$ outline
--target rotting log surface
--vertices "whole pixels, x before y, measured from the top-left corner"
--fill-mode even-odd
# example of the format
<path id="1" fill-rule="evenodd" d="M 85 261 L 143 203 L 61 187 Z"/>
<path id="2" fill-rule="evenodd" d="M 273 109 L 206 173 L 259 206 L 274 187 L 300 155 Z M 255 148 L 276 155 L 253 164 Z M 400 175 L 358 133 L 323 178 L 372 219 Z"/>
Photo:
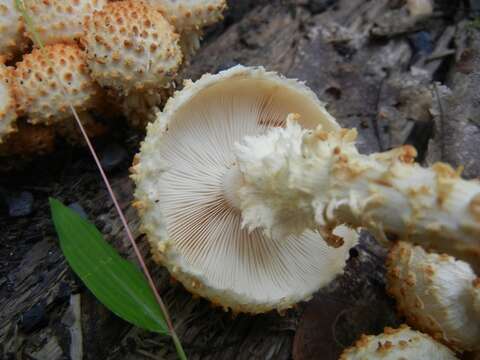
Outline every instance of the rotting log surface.
<path id="1" fill-rule="evenodd" d="M 469 177 L 480 175 L 476 154 L 480 148 L 478 98 L 479 55 L 471 50 L 472 41 L 478 43 L 478 31 L 456 26 L 466 12 L 450 2 L 440 1 L 436 4 L 436 16 L 413 25 L 407 21 L 393 22 L 387 19 L 404 19 L 402 13 L 388 1 L 341 0 L 253 1 L 233 1 L 225 22 L 210 31 L 201 50 L 184 71 L 183 77 L 197 79 L 203 72 L 215 72 L 236 64 L 259 65 L 305 81 L 328 105 L 329 110 L 344 127 L 358 127 L 360 150 L 367 153 L 408 142 L 417 147 L 422 158 L 467 163 Z M 0 217 L 0 359 L 70 359 L 123 359 L 176 358 L 169 339 L 134 328 L 116 317 L 97 302 L 71 271 L 61 253 L 51 222 L 47 202 L 48 196 L 58 197 L 65 203 L 77 203 L 124 256 L 133 259 L 128 243 L 103 185 L 87 152 L 63 146 L 56 154 L 34 161 L 25 171 L 1 177 L 0 189 L 7 193 L 22 190 L 34 193 L 34 212 L 25 218 Z M 168 274 L 148 259 L 158 286 L 172 313 L 179 334 L 190 359 L 334 359 L 362 333 L 378 333 L 386 326 L 397 326 L 401 321 L 395 314 L 393 301 L 385 295 L 384 268 L 383 264 L 386 251 L 367 234 L 363 234 L 361 244 L 353 250 L 344 275 L 316 295 L 314 299 L 281 316 L 275 313 L 252 317 L 242 315 L 236 316 L 211 308 L 206 301 L 193 298 L 178 285 L 170 283 Z M 130 156 L 120 168 L 110 173 L 111 180 L 144 254 L 148 254 L 147 242 L 138 232 L 138 218 L 130 205 L 133 188 L 126 169 L 143 136 L 131 132 L 120 137 Z M 418 45 L 421 30 L 431 36 L 434 54 L 443 54 L 455 37 L 462 61 L 456 67 L 453 57 L 429 59 L 429 50 Z M 431 86 L 434 81 L 447 81 L 454 91 L 444 103 Z M 466 111 L 473 120 L 456 125 Z M 441 108 L 434 119 L 429 118 L 430 108 Z M 462 108 L 462 99 L 468 99 L 471 107 Z M 79 326 L 82 330 L 83 341 L 74 330 Z M 455 97 L 455 90 L 461 91 L 461 97 Z M 81 312 L 76 311 L 81 300 Z"/>

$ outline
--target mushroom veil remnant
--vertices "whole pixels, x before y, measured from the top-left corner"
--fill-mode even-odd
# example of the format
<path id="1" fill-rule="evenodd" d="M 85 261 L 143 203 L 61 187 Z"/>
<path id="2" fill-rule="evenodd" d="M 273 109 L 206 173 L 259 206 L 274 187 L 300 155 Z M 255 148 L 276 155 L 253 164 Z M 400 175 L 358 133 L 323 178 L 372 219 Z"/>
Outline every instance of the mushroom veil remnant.
<path id="1" fill-rule="evenodd" d="M 216 75 L 205 75 L 197 82 L 186 82 L 183 90 L 175 93 L 155 122 L 149 125 L 146 138 L 132 168 L 132 177 L 136 183 L 135 205 L 141 216 L 143 229 L 148 237 L 154 258 L 169 269 L 170 273 L 192 292 L 209 299 L 214 303 L 238 312 L 258 313 L 274 309 L 283 310 L 297 302 L 308 299 L 314 292 L 342 273 L 350 248 L 357 242 L 357 233 L 343 226 L 337 227 L 332 232 L 344 241 L 338 248 L 329 247 L 316 230 L 309 230 L 280 239 L 265 236 L 262 231 L 243 228 L 238 189 L 242 185 L 233 145 L 247 136 L 262 134 L 269 128 L 284 126 L 287 114 L 293 111 L 301 112 L 304 128 L 313 128 L 319 124 L 333 132 L 340 128 L 311 90 L 296 80 L 286 79 L 264 69 L 237 66 Z"/>

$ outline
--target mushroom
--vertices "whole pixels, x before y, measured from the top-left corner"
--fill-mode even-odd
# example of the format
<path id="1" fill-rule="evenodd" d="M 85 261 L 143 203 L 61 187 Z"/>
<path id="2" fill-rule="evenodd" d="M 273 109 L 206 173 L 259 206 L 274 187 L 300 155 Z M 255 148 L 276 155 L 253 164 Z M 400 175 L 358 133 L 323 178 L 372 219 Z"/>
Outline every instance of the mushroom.
<path id="1" fill-rule="evenodd" d="M 10 134 L 16 130 L 15 122 L 17 118 L 16 107 L 12 82 L 13 82 L 12 73 L 12 68 L 7 67 L 3 64 L 0 64 L 0 144 Z"/>
<path id="2" fill-rule="evenodd" d="M 235 143 L 247 135 L 262 134 L 267 128 L 283 126 L 287 114 L 295 109 L 303 114 L 302 125 L 310 129 L 320 123 L 326 128 L 332 130 L 340 128 L 311 90 L 298 81 L 286 79 L 264 69 L 238 66 L 215 75 L 205 75 L 196 82 L 187 81 L 183 90 L 175 93 L 155 122 L 149 125 L 146 137 L 132 167 L 132 177 L 136 183 L 135 206 L 141 215 L 143 231 L 147 234 L 155 260 L 167 267 L 173 277 L 179 280 L 189 291 L 209 299 L 215 304 L 240 312 L 259 313 L 274 309 L 283 310 L 300 301 L 308 299 L 315 291 L 327 284 L 343 271 L 350 249 L 357 242 L 357 233 L 343 226 L 334 229 L 335 235 L 343 238 L 343 245 L 338 248 L 328 247 L 316 231 L 309 230 L 280 240 L 267 237 L 259 231 L 248 231 L 241 227 L 240 199 L 236 191 L 239 185 L 233 150 Z"/>
<path id="3" fill-rule="evenodd" d="M 227 7 L 226 0 L 186 0 L 182 1 L 170 0 L 148 0 L 149 3 L 162 11 L 168 19 L 174 26 L 181 36 L 181 44 L 185 54 L 188 56 L 197 51 L 200 46 L 200 41 L 204 28 L 217 22 L 223 18 L 223 13 Z"/>
<path id="4" fill-rule="evenodd" d="M 23 36 L 24 30 L 24 24 L 18 11 L 15 5 L 15 0 L 0 0 L 0 56 L 2 56 L 4 60 L 11 60 L 12 58 L 26 49 L 29 43 L 27 38 Z"/>
<path id="5" fill-rule="evenodd" d="M 437 340 L 459 351 L 466 350 L 480 350 L 480 316 L 476 316 L 472 294 L 473 284 L 476 276 L 472 269 L 467 263 L 456 260 L 452 256 L 428 253 L 421 247 L 399 242 L 390 250 L 387 261 L 387 292 L 396 299 L 399 312 L 406 316 L 407 322 L 412 326 L 430 335 Z M 473 320 L 477 317 L 477 321 Z"/>
<path id="6" fill-rule="evenodd" d="M 345 350 L 341 355 L 339 360 L 372 360 L 376 359 L 389 360 L 398 360 L 402 359 L 415 360 L 446 360 L 457 359 L 454 353 L 445 346 L 437 342 L 428 336 L 420 332 L 412 330 L 407 325 L 401 325 L 398 329 L 394 329 L 387 327 L 381 335 L 371 336 L 362 335 L 355 345 Z"/>
<path id="7" fill-rule="evenodd" d="M 182 59 L 181 51 L 178 45 L 178 36 L 171 25 L 162 15 L 160 11 L 153 8 L 141 1 L 131 1 L 127 0 L 108 3 L 102 10 L 95 11 L 92 16 L 87 19 L 85 26 L 85 34 L 82 40 L 87 52 L 87 60 L 93 76 L 102 86 L 113 88 L 121 94 L 127 95 L 133 90 L 140 90 L 157 89 L 165 86 L 176 74 Z"/>
<path id="8" fill-rule="evenodd" d="M 107 2 L 107 0 L 29 0 L 24 2 L 25 8 L 34 20 L 34 29 L 44 44 L 65 43 L 73 43 L 83 35 L 83 23 L 86 18 L 92 14 L 94 10 L 100 10 Z M 35 40 L 30 32 L 26 34 L 33 40 Z"/>
<path id="9" fill-rule="evenodd" d="M 49 125 L 73 117 L 70 108 L 71 103 L 79 113 L 84 113 L 98 105 L 100 89 L 90 76 L 83 51 L 75 45 L 56 44 L 46 46 L 40 49 L 35 49 L 29 54 L 24 55 L 23 60 L 17 64 L 15 72 L 16 79 L 15 90 L 19 111 L 27 116 L 30 123 L 35 124 L 41 123 Z"/>
<path id="10" fill-rule="evenodd" d="M 141 1 L 127 0 L 109 3 L 101 10 L 95 11 L 92 16 L 88 18 L 85 24 L 85 34 L 81 41 L 84 45 L 87 53 L 87 61 L 92 73 L 93 78 L 102 86 L 112 89 L 115 95 L 121 97 L 121 104 L 127 116 L 138 113 L 142 116 L 149 115 L 150 106 L 159 104 L 162 100 L 162 89 L 169 86 L 170 82 L 176 75 L 182 60 L 182 55 L 178 40 L 178 35 L 171 24 L 165 19 L 160 11 Z M 132 123 L 139 120 L 133 118 Z"/>
<path id="11" fill-rule="evenodd" d="M 356 129 L 330 130 L 323 126 L 314 130 L 304 129 L 294 121 L 299 117 L 292 114 L 286 128 L 275 128 L 262 135 L 246 137 L 236 150 L 240 188 L 239 196 L 244 226 L 251 230 L 262 229 L 267 236 L 274 234 L 278 237 L 299 233 L 307 229 L 322 228 L 325 232 L 339 224 L 368 228 L 380 240 L 387 241 L 387 234 L 410 241 L 415 241 L 424 246 L 433 246 L 442 252 L 453 253 L 468 250 L 472 254 L 480 254 L 480 182 L 476 180 L 463 180 L 460 175 L 461 169 L 455 170 L 445 163 L 436 163 L 430 168 L 424 168 L 414 162 L 416 150 L 408 145 L 382 153 L 361 155 L 355 147 Z M 330 239 L 327 233 L 325 239 Z"/>

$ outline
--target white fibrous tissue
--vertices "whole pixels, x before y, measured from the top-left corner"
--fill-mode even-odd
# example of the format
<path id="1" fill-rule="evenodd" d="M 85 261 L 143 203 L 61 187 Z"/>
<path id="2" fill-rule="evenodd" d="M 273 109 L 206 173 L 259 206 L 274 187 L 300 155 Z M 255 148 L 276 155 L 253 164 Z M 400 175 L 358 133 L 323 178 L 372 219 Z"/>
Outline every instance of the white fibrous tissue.
<path id="1" fill-rule="evenodd" d="M 416 150 L 408 145 L 388 152 L 365 155 L 359 153 L 355 147 L 356 131 L 346 129 L 327 131 L 320 126 L 315 129 L 303 129 L 293 121 L 296 117 L 291 115 L 286 127 L 272 129 L 261 135 L 244 138 L 236 148 L 236 154 L 244 182 L 240 191 L 243 226 L 252 231 L 257 228 L 268 236 L 284 236 L 298 233 L 305 229 L 318 227 L 326 233 L 340 223 L 346 223 L 354 227 L 366 227 L 380 240 L 386 240 L 386 235 L 390 234 L 435 247 L 447 252 L 455 252 L 460 246 L 474 251 L 480 249 L 480 182 L 461 179 L 460 172 L 443 163 L 436 163 L 430 168 L 424 168 L 414 162 Z"/>

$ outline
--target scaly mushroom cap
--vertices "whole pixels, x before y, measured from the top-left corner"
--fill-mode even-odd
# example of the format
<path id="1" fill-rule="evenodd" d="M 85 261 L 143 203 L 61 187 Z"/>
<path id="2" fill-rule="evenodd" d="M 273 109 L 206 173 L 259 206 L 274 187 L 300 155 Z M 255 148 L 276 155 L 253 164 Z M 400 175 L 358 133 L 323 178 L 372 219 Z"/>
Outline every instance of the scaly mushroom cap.
<path id="1" fill-rule="evenodd" d="M 187 32 L 200 30 L 204 27 L 215 23 L 223 18 L 223 13 L 227 6 L 225 0 L 185 0 L 181 1 L 173 0 L 147 0 L 151 5 L 162 10 L 162 11 L 178 32 Z"/>
<path id="2" fill-rule="evenodd" d="M 25 2 L 25 6 L 34 21 L 35 29 L 44 44 L 50 44 L 62 42 L 72 43 L 83 35 L 83 21 L 96 10 L 101 9 L 107 2 L 107 0 L 29 0 Z M 31 34 L 27 33 L 32 40 L 35 40 Z"/>
<path id="3" fill-rule="evenodd" d="M 345 227 L 338 227 L 335 232 L 344 239 L 344 245 L 338 248 L 329 247 L 315 230 L 278 241 L 265 236 L 259 231 L 250 232 L 242 228 L 237 196 L 238 180 L 233 149 L 235 143 L 245 136 L 264 132 L 268 127 L 284 125 L 286 114 L 299 110 L 303 116 L 303 125 L 310 128 L 321 123 L 328 129 L 337 129 L 338 125 L 312 91 L 298 81 L 286 79 L 264 69 L 237 66 L 216 75 L 207 74 L 195 82 L 187 81 L 183 90 L 176 92 L 154 123 L 149 125 L 146 138 L 132 168 L 132 177 L 136 183 L 134 206 L 138 209 L 142 219 L 142 227 L 148 237 L 155 259 L 168 268 L 173 277 L 182 282 L 189 291 L 209 299 L 215 304 L 241 312 L 259 313 L 274 309 L 282 310 L 310 297 L 314 292 L 342 273 L 350 248 L 357 242 L 357 233 Z"/>
<path id="4" fill-rule="evenodd" d="M 154 7 L 160 9 L 176 30 L 180 35 L 180 44 L 185 57 L 188 58 L 196 52 L 200 46 L 200 42 L 204 27 L 211 25 L 223 19 L 223 13 L 227 6 L 225 0 L 186 0 L 182 1 L 170 0 L 146 0 Z"/>
<path id="5" fill-rule="evenodd" d="M 121 1 L 109 3 L 101 10 L 96 12 L 86 21 L 83 41 L 88 55 L 87 60 L 93 76 L 102 86 L 110 87 L 125 95 L 132 91 L 146 91 L 152 89 L 158 89 L 166 85 L 176 74 L 182 59 L 181 49 L 178 44 L 178 35 L 174 32 L 174 28 L 163 16 L 160 11 L 140 1 Z"/>
<path id="6" fill-rule="evenodd" d="M 4 138 L 15 130 L 15 120 L 17 119 L 16 106 L 12 82 L 13 82 L 12 73 L 12 68 L 8 68 L 8 67 L 0 63 L 0 143 L 3 142 Z"/>
<path id="7" fill-rule="evenodd" d="M 471 350 L 480 349 L 480 321 L 474 321 L 475 315 L 472 296 L 472 284 L 476 277 L 475 273 L 467 263 L 459 261 L 448 255 L 428 254 L 420 246 L 413 246 L 404 242 L 399 242 L 390 251 L 387 262 L 388 274 L 388 291 L 397 301 L 398 310 L 405 315 L 409 324 L 429 334 L 438 340 L 458 350 Z"/>
<path id="8" fill-rule="evenodd" d="M 0 0 L 0 54 L 4 59 L 9 60 L 13 58 L 17 54 L 21 53 L 26 47 L 28 43 L 28 39 L 23 36 L 24 30 L 24 25 L 20 14 L 15 7 L 15 0 Z"/>
<path id="9" fill-rule="evenodd" d="M 69 99 L 78 112 L 89 110 L 96 104 L 97 96 L 100 90 L 89 74 L 85 59 L 85 53 L 75 45 L 56 44 L 46 46 L 41 49 L 34 49 L 31 53 L 24 56 L 22 61 L 18 63 L 15 71 L 16 79 L 16 89 L 19 111 L 27 115 L 29 122 L 50 124 L 72 116 L 69 106 Z M 62 83 L 69 97 L 65 96 L 62 90 Z"/>
<path id="10" fill-rule="evenodd" d="M 370 336 L 362 335 L 355 345 L 345 350 L 340 357 L 340 360 L 373 360 L 377 359 L 386 360 L 399 360 L 403 359 L 414 360 L 452 360 L 457 358 L 453 352 L 443 345 L 437 342 L 428 336 L 420 332 L 412 330 L 407 325 L 402 325 L 399 329 L 385 328 L 384 333 L 374 336 Z"/>

